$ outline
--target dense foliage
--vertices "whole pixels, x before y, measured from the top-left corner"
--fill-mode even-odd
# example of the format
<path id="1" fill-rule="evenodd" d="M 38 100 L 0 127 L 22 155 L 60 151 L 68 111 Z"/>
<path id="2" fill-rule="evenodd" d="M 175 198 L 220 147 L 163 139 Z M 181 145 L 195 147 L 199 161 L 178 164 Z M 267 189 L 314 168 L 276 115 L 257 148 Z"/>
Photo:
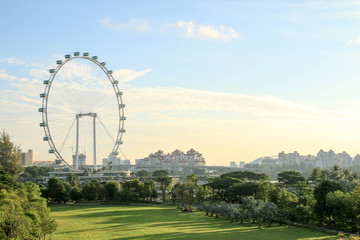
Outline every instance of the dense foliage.
<path id="1" fill-rule="evenodd" d="M 280 223 L 291 222 L 296 222 L 333 228 L 345 231 L 356 232 L 360 230 L 360 184 L 359 174 L 348 169 L 342 170 L 336 165 L 330 169 L 324 169 L 314 168 L 310 176 L 307 180 L 298 172 L 292 170 L 278 173 L 278 183 L 270 183 L 265 176 L 258 177 L 245 171 L 234 172 L 230 174 L 224 174 L 217 178 L 211 179 L 207 185 L 213 190 L 211 196 L 203 207 L 207 215 L 221 216 L 232 221 L 248 222 L 248 223 L 257 221 L 259 228 L 261 227 L 261 221 L 267 220 L 270 226 L 272 221 L 276 221 Z"/>

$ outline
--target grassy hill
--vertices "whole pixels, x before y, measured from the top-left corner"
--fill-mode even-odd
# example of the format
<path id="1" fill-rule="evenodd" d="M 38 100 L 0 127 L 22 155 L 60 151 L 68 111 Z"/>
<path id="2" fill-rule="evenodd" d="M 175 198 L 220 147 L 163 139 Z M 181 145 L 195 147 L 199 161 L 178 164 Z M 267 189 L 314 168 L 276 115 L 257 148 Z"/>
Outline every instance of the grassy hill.
<path id="1" fill-rule="evenodd" d="M 268 240 L 287 240 L 294 239 L 331 240 L 338 239 L 337 237 L 308 229 L 275 225 L 269 228 L 265 224 L 263 229 L 258 230 L 255 223 L 250 228 L 247 224 L 231 223 L 227 220 L 205 216 L 204 212 L 183 213 L 179 211 L 173 206 L 169 207 L 146 205 L 131 205 L 127 206 L 111 205 L 91 205 L 87 206 L 75 205 L 60 205 L 51 207 L 51 216 L 54 217 L 59 226 L 57 231 L 52 235 L 51 239 L 161 239 L 228 239 L 257 240 L 261 239 Z"/>

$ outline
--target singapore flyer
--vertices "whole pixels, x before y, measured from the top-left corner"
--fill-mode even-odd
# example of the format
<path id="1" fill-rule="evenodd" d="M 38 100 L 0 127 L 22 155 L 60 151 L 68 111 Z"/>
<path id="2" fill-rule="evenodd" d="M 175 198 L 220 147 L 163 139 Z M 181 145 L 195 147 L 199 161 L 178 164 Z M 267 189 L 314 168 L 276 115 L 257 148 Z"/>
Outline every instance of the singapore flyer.
<path id="1" fill-rule="evenodd" d="M 107 70 L 105 62 L 100 62 L 97 56 L 91 56 L 86 52 L 82 54 L 76 51 L 73 55 L 67 54 L 64 59 L 56 61 L 56 67 L 49 69 L 50 76 L 49 79 L 43 81 L 45 88 L 44 92 L 40 94 L 42 101 L 42 107 L 38 109 L 42 114 L 42 121 L 40 125 L 44 130 L 45 135 L 42 140 L 49 142 L 49 153 L 55 154 L 57 164 L 64 164 L 68 167 L 76 170 L 84 168 L 86 166 L 91 166 L 96 170 L 99 165 L 105 165 L 112 161 L 118 154 L 120 145 L 122 144 L 122 136 L 125 131 L 124 126 L 125 117 L 124 112 L 125 105 L 122 98 L 123 93 L 119 90 L 118 81 L 112 76 L 112 70 Z"/>

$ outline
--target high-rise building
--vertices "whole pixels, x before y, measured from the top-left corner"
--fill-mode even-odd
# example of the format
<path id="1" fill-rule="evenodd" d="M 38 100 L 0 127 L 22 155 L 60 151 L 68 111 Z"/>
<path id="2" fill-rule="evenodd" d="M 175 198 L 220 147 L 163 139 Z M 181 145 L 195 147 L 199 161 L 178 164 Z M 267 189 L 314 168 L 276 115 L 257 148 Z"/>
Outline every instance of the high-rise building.
<path id="1" fill-rule="evenodd" d="M 22 153 L 22 165 L 25 166 L 32 166 L 33 164 L 33 150 L 31 149 L 30 148 L 26 154 L 26 152 Z"/>

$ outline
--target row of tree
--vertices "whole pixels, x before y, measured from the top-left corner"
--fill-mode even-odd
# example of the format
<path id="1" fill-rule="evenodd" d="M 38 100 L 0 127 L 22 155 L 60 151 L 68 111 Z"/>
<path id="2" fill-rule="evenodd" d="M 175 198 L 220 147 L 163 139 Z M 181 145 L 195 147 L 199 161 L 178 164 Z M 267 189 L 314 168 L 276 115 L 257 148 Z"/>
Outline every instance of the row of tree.
<path id="1" fill-rule="evenodd" d="M 343 171 L 336 165 L 331 170 L 324 170 L 314 169 L 310 177 L 306 180 L 299 172 L 293 171 L 286 171 L 278 174 L 278 182 L 274 183 L 270 182 L 263 174 L 258 174 L 244 171 L 221 175 L 220 177 L 209 180 L 207 186 L 211 187 L 211 193 L 207 200 L 211 205 L 205 205 L 211 209 L 218 209 L 212 211 L 222 211 L 221 215 L 227 218 L 236 219 L 242 221 L 243 215 L 247 215 L 250 222 L 250 215 L 254 219 L 265 219 L 272 215 L 277 216 L 278 221 L 285 221 L 284 217 L 288 220 L 298 222 L 329 227 L 356 232 L 360 230 L 360 189 L 359 180 L 354 173 L 349 170 Z M 275 212 L 270 214 L 266 206 L 271 206 Z M 231 213 L 225 211 L 227 208 Z"/>

